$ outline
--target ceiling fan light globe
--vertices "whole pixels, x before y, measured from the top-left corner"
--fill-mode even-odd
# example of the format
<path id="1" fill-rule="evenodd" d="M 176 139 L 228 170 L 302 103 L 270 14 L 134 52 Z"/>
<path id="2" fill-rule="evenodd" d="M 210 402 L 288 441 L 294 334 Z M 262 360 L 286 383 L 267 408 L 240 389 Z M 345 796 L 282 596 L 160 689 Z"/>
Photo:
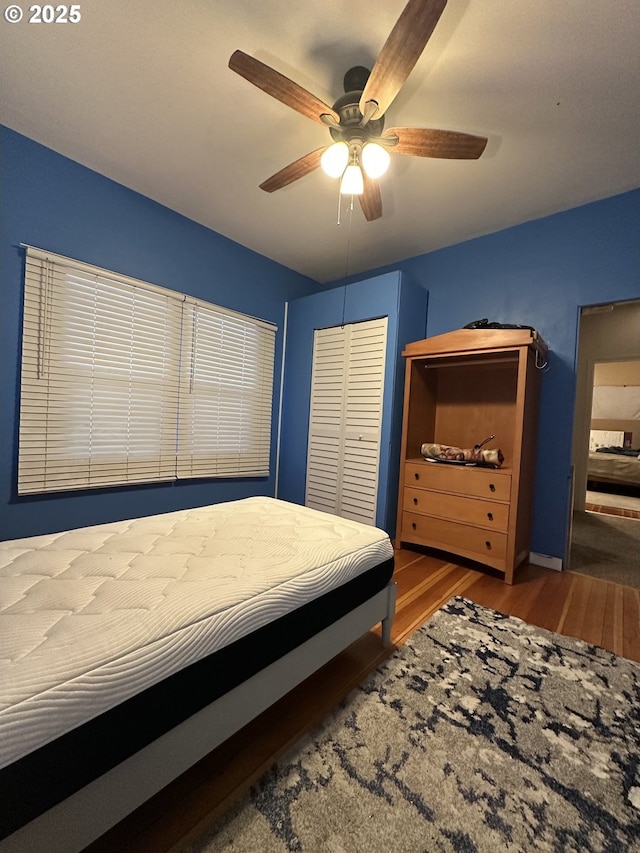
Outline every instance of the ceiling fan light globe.
<path id="1" fill-rule="evenodd" d="M 321 158 L 321 166 L 324 172 L 330 177 L 337 178 L 342 176 L 349 161 L 349 149 L 345 142 L 336 142 L 325 150 Z"/>
<path id="2" fill-rule="evenodd" d="M 390 161 L 390 156 L 387 150 L 379 144 L 370 142 L 364 145 L 362 153 L 362 165 L 368 177 L 375 179 L 380 177 L 387 171 Z"/>
<path id="3" fill-rule="evenodd" d="M 344 195 L 361 195 L 364 191 L 364 184 L 362 172 L 358 165 L 352 164 L 345 169 L 342 179 L 340 189 L 340 193 Z"/>

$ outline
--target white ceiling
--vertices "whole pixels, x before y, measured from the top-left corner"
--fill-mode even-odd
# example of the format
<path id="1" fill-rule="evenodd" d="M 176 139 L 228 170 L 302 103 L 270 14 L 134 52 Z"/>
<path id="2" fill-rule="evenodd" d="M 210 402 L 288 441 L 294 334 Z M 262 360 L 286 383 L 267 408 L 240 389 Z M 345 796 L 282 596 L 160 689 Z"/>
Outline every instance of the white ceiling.
<path id="1" fill-rule="evenodd" d="M 0 20 L 2 94 L 0 116 L 2 123 L 260 253 L 321 282 L 387 264 L 640 186 L 640 8 L 637 0 L 450 0 L 423 54 L 386 115 L 386 125 L 450 129 L 489 137 L 487 149 L 478 161 L 450 161 L 393 155 L 390 170 L 381 180 L 384 218 L 367 224 L 357 203 L 351 216 L 344 201 L 339 227 L 337 183 L 319 170 L 274 193 L 264 193 L 257 185 L 282 167 L 330 141 L 328 130 L 279 103 L 228 69 L 228 58 L 237 47 L 265 62 L 331 105 L 342 92 L 343 73 L 353 65 L 371 66 L 404 6 L 403 0 L 134 0 L 80 0 L 81 20 L 78 24 L 28 24 L 29 4 L 20 0 L 25 16 L 19 24 Z"/>

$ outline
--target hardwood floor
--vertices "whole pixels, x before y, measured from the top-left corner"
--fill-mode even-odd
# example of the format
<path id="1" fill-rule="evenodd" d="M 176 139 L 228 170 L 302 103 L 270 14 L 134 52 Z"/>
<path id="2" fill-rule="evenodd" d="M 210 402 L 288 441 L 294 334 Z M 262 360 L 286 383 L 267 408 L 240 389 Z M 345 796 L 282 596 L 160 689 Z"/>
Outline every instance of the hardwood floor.
<path id="1" fill-rule="evenodd" d="M 87 849 L 91 853 L 162 853 L 181 850 L 185 843 L 204 832 L 208 824 L 264 773 L 277 758 L 327 714 L 390 653 L 380 647 L 379 632 L 373 630 L 194 767 Z M 482 605 L 507 613 L 549 630 L 579 638 L 636 661 L 640 661 L 640 591 L 569 572 L 555 572 L 527 564 L 518 570 L 514 586 L 505 585 L 499 576 L 407 549 L 396 552 L 397 609 L 392 636 L 393 644 L 400 645 L 452 596 L 460 594 Z"/>

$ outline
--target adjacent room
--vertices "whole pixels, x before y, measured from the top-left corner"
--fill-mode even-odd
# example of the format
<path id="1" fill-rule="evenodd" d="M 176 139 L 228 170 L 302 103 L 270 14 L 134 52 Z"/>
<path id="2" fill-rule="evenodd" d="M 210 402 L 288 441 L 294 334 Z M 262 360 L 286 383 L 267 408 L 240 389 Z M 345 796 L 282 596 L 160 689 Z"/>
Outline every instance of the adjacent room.
<path id="1" fill-rule="evenodd" d="M 267 0 L 88 2 L 65 5 L 9 4 L 0 20 L 1 365 L 0 448 L 1 848 L 8 851 L 239 851 L 633 851 L 640 837 L 640 376 L 640 19 L 636 0 L 389 0 L 385 4 Z"/>
<path id="2" fill-rule="evenodd" d="M 587 306 L 581 310 L 574 429 L 574 453 L 575 489 L 568 563 L 571 570 L 594 577 L 637 586 L 637 547 L 634 536 L 640 514 L 640 456 L 634 452 L 639 443 L 640 413 L 640 341 L 637 330 L 640 319 L 640 301 Z"/>

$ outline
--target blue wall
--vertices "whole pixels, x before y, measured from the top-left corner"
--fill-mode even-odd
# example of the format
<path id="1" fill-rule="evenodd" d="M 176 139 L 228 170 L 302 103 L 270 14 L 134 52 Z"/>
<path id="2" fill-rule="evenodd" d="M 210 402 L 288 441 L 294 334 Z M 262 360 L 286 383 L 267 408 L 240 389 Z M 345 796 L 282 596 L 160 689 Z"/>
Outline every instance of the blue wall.
<path id="1" fill-rule="evenodd" d="M 547 555 L 564 558 L 569 508 L 577 345 L 580 307 L 591 304 L 640 298 L 640 190 L 636 190 L 398 263 L 391 268 L 403 270 L 429 290 L 428 336 L 444 333 L 486 316 L 491 321 L 526 324 L 535 327 L 550 346 L 549 365 L 542 382 L 532 550 Z M 366 273 L 385 272 L 391 266 Z"/>
<path id="2" fill-rule="evenodd" d="M 40 497 L 17 497 L 16 490 L 19 368 L 24 254 L 18 244 L 26 243 L 214 302 L 214 303 L 277 323 L 276 387 L 280 373 L 284 304 L 289 300 L 318 290 L 319 284 L 259 255 L 66 158 L 6 128 L 0 127 L 2 191 L 2 220 L 0 228 L 0 280 L 2 284 L 2 309 L 0 316 L 0 538 L 5 539 L 249 496 L 274 493 L 274 478 L 183 482 Z M 277 392 L 273 411 L 278 411 L 279 397 Z M 274 419 L 273 444 L 275 449 L 276 428 Z"/>

